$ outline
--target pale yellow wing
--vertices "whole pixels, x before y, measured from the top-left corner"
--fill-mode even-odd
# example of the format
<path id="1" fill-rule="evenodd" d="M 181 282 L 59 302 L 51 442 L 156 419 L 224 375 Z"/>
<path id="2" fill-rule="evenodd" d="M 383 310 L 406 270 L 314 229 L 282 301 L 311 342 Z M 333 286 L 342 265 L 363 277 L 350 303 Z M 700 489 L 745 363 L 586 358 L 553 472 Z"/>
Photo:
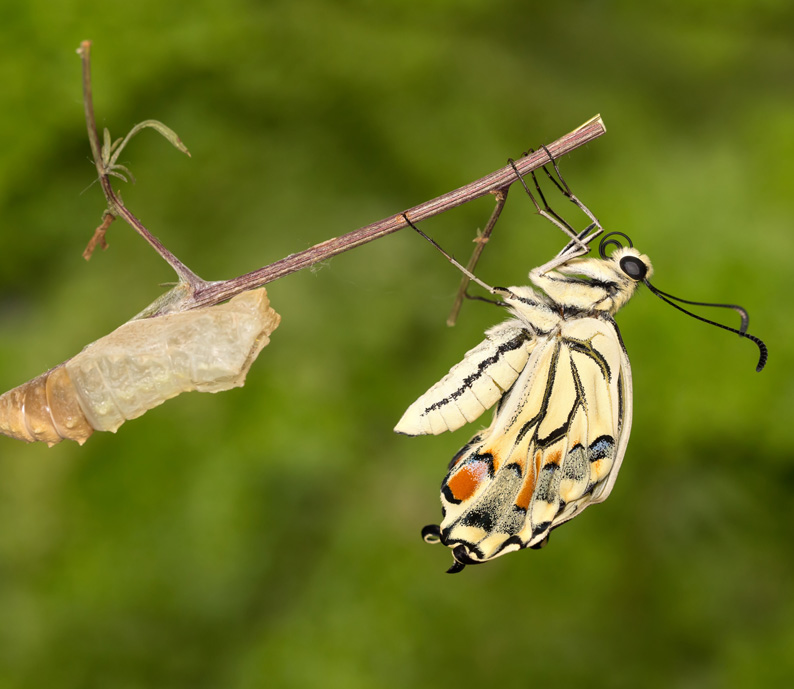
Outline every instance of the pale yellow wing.
<path id="1" fill-rule="evenodd" d="M 611 489 L 625 451 L 631 419 L 630 393 L 631 383 L 628 361 L 615 322 L 609 316 L 564 322 L 559 337 L 548 338 L 536 346 L 516 384 L 497 409 L 492 425 L 478 435 L 457 455 L 441 488 L 445 518 L 440 526 L 441 541 L 455 549 L 455 559 L 463 564 L 486 561 L 506 552 L 540 544 L 552 529 L 578 514 L 590 504 L 604 500 Z"/>

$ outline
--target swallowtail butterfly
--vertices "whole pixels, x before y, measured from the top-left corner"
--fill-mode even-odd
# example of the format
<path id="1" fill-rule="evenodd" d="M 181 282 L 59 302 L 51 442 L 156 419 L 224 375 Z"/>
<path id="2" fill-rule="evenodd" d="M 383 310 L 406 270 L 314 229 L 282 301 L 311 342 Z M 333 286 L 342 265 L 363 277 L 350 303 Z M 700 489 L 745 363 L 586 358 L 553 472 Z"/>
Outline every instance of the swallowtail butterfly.
<path id="1" fill-rule="evenodd" d="M 551 261 L 528 273 L 532 286 L 497 288 L 487 286 L 448 256 L 469 277 L 498 297 L 513 317 L 485 332 L 485 341 L 465 354 L 465 358 L 407 409 L 394 431 L 411 436 L 452 431 L 477 420 L 485 411 L 496 405 L 490 426 L 480 431 L 453 457 L 441 488 L 443 522 L 423 529 L 425 541 L 451 547 L 454 560 L 449 572 L 459 572 L 467 565 L 484 563 L 508 552 L 545 545 L 551 530 L 581 513 L 587 506 L 604 501 L 612 490 L 627 447 L 632 421 L 632 378 L 629 360 L 614 314 L 630 300 L 641 283 L 670 304 L 693 316 L 746 337 L 758 344 L 761 354 L 757 370 L 763 368 L 768 353 L 762 341 L 746 333 L 747 315 L 739 306 L 698 303 L 707 306 L 728 306 L 743 315 L 739 331 L 694 315 L 669 300 L 691 303 L 655 289 L 648 280 L 654 272 L 649 258 L 635 249 L 625 234 L 604 232 L 594 215 L 572 194 L 556 170 L 561 183 L 554 182 L 593 222 L 579 235 L 545 204 L 537 210 L 572 237 L 567 246 Z M 583 257 L 592 241 L 601 235 L 599 257 Z"/>

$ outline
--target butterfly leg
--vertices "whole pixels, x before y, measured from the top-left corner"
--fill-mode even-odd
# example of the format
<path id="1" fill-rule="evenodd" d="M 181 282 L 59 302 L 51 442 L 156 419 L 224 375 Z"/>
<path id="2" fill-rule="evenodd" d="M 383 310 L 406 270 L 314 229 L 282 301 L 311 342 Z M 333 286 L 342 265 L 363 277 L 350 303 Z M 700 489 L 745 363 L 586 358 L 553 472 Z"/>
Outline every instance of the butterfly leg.
<path id="1" fill-rule="evenodd" d="M 550 270 L 568 260 L 584 254 L 589 251 L 588 245 L 597 237 L 603 233 L 603 228 L 598 220 L 589 208 L 574 195 L 561 173 L 556 160 L 545 146 L 541 146 L 549 158 L 554 168 L 557 178 L 550 173 L 547 166 L 543 166 L 543 171 L 561 193 L 573 203 L 591 220 L 591 224 L 580 233 L 574 234 L 572 227 L 554 211 L 549 206 L 545 199 L 533 172 L 533 180 L 544 204 L 544 210 L 540 208 L 531 193 L 529 194 L 538 211 L 544 217 L 568 234 L 572 239 L 558 254 L 556 259 L 543 266 L 543 272 Z M 522 183 L 529 192 L 522 178 Z"/>
<path id="2" fill-rule="evenodd" d="M 571 242 L 556 256 L 548 262 L 531 270 L 530 273 L 530 279 L 534 275 L 543 275 L 551 271 L 575 258 L 587 253 L 587 249 L 583 252 L 579 245 Z M 579 240 L 586 244 L 603 232 L 600 228 L 596 228 L 593 224 L 589 224 L 579 235 Z"/>
<path id="3" fill-rule="evenodd" d="M 589 245 L 592 241 L 603 233 L 603 228 L 595 216 L 571 191 L 560 171 L 556 161 L 547 148 L 543 146 L 544 150 L 553 164 L 557 179 L 550 173 L 546 166 L 542 166 L 545 173 L 562 194 L 578 207 L 591 221 L 589 225 L 576 235 L 573 228 L 548 206 L 533 172 L 533 177 L 537 189 L 545 206 L 545 210 L 540 208 L 530 192 L 531 197 L 541 215 L 566 232 L 572 239 L 552 260 L 534 269 L 530 274 L 541 275 L 553 270 L 574 258 L 584 255 L 589 251 Z"/>
<path id="4" fill-rule="evenodd" d="M 588 216 L 592 223 L 602 232 L 601 224 L 589 208 L 582 203 L 571 191 L 567 183 L 561 174 L 555 158 L 551 154 L 545 145 L 541 145 L 542 149 L 546 152 L 551 161 L 557 175 L 557 180 L 550 174 L 545 166 L 542 168 L 549 178 L 557 187 L 561 193 L 579 208 L 584 214 Z"/>
<path id="5" fill-rule="evenodd" d="M 580 254 L 586 253 L 588 249 L 587 245 L 570 225 L 558 214 L 549 205 L 542 191 L 538 182 L 534 171 L 530 173 L 532 177 L 536 190 L 543 204 L 543 208 L 538 202 L 526 183 L 523 177 L 519 172 L 513 159 L 508 159 L 524 189 L 536 208 L 537 213 L 549 221 L 560 229 L 571 238 L 570 244 L 576 244 L 579 248 Z M 546 173 L 562 191 L 562 188 L 544 167 Z"/>
<path id="6" fill-rule="evenodd" d="M 408 225 L 429 242 L 444 256 L 468 278 L 485 289 L 492 294 L 507 296 L 513 294 L 508 290 L 501 287 L 493 287 L 482 281 L 478 278 L 449 254 L 434 240 L 421 230 L 403 213 L 402 216 Z"/>

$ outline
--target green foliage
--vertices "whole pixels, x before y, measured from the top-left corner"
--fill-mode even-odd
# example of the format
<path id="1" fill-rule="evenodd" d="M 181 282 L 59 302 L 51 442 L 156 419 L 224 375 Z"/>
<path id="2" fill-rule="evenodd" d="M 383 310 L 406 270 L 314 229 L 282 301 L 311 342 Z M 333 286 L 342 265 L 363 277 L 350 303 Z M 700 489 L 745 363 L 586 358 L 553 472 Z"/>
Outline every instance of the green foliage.
<path id="1" fill-rule="evenodd" d="M 166 265 L 120 221 L 108 230 L 110 249 L 83 263 L 81 253 L 104 209 L 84 135 L 77 45 L 92 38 L 97 125 L 119 135 L 150 116 L 175 129 L 194 157 L 177 156 L 158 136 L 135 137 L 119 159 L 139 180 L 122 188 L 124 201 L 180 259 L 207 280 L 237 275 L 455 188 L 602 113 L 609 134 L 561 161 L 566 179 L 609 229 L 625 231 L 655 263 L 655 285 L 687 298 L 742 303 L 771 352 L 767 370 L 756 375 L 753 344 L 684 317 L 645 291 L 618 317 L 635 370 L 635 430 L 612 498 L 553 534 L 550 545 L 447 577 L 448 552 L 421 544 L 419 528 L 439 518 L 438 491 L 448 460 L 473 429 L 448 437 L 408 439 L 390 433 L 405 407 L 448 369 L 502 313 L 468 302 L 454 331 L 443 325 L 459 275 L 413 233 L 399 233 L 269 286 L 271 300 L 284 319 L 242 389 L 219 395 L 184 395 L 109 434 L 50 449 L 0 439 L 0 688 L 277 687 L 369 688 L 458 686 L 721 687 L 788 686 L 794 677 L 791 410 L 794 406 L 791 317 L 794 124 L 794 12 L 786 2 L 676 3 L 376 2 L 89 2 L 9 0 L 0 11 L 0 84 L 0 389 L 8 389 L 72 355 L 146 306 L 174 279 Z M 525 284 L 527 271 L 556 252 L 562 238 L 515 188 L 478 272 L 492 284 Z M 491 202 L 481 200 L 423 226 L 456 255 L 467 257 L 475 231 L 488 217 Z"/>

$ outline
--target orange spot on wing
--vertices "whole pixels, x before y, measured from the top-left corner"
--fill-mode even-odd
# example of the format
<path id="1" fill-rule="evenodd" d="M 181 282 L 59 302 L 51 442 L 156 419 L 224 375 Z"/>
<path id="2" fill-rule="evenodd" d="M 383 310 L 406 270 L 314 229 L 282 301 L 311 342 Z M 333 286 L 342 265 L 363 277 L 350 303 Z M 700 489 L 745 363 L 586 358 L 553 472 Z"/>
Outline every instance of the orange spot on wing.
<path id="1" fill-rule="evenodd" d="M 602 480 L 607 475 L 612 467 L 612 463 L 611 458 L 603 458 L 590 463 L 591 473 L 591 478 L 597 481 Z"/>
<path id="2" fill-rule="evenodd" d="M 527 510 L 534 492 L 535 484 L 535 477 L 527 475 L 525 478 L 524 482 L 515 502 L 516 506 L 522 509 Z"/>
<path id="3" fill-rule="evenodd" d="M 535 453 L 533 458 L 534 466 L 534 474 L 525 476 L 524 482 L 515 502 L 516 506 L 523 509 L 528 509 L 531 500 L 535 489 L 536 480 L 543 466 L 547 464 L 555 464 L 559 466 L 562 459 L 562 453 L 559 449 L 549 452 L 544 456 L 542 451 L 539 448 Z"/>
<path id="4" fill-rule="evenodd" d="M 554 464 L 559 466 L 562 458 L 562 454 L 561 450 L 557 450 L 550 452 L 546 455 L 544 464 Z"/>
<path id="5" fill-rule="evenodd" d="M 473 495 L 480 484 L 488 475 L 488 465 L 483 462 L 470 462 L 459 469 L 447 482 L 447 486 L 456 500 L 463 501 L 469 498 Z"/>

